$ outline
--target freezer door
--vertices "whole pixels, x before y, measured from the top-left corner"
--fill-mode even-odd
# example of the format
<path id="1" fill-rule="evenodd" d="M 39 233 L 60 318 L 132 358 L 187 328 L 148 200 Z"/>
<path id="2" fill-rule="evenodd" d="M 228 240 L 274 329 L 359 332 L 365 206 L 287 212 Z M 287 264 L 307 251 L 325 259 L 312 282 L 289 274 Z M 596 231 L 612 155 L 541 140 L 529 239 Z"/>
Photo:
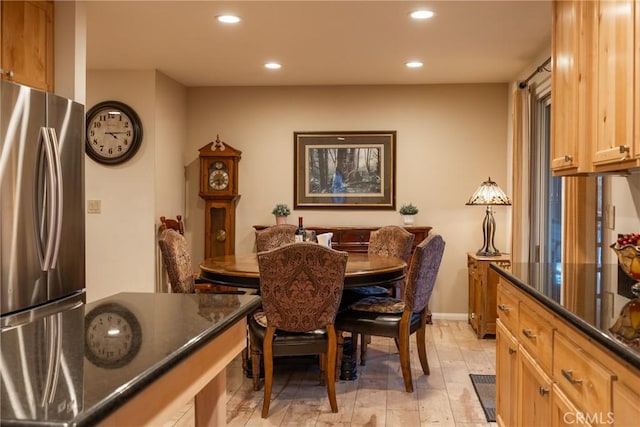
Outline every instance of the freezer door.
<path id="1" fill-rule="evenodd" d="M 60 221 L 59 245 L 55 262 L 51 267 L 49 278 L 48 295 L 49 299 L 56 299 L 83 289 L 85 285 L 85 227 L 84 204 L 84 106 L 68 99 L 49 94 L 47 94 L 47 126 L 50 131 L 50 137 L 57 150 L 60 163 L 60 173 L 59 182 L 61 189 L 60 201 L 61 216 L 56 218 Z"/>
<path id="2" fill-rule="evenodd" d="M 83 375 L 84 342 L 83 331 L 85 304 L 79 303 L 70 308 L 40 317 L 20 326 L 3 329 L 0 337 L 2 344 L 0 351 L 0 424 L 8 424 L 12 421 L 22 421 L 28 425 L 35 422 L 63 424 L 71 421 L 83 410 Z"/>
<path id="3" fill-rule="evenodd" d="M 47 203 L 36 199 L 36 166 L 41 155 L 42 130 L 45 125 L 45 93 L 5 81 L 0 81 L 0 283 L 1 292 L 0 299 L 2 315 L 46 302 L 48 297 L 47 286 L 47 274 L 42 268 L 42 253 L 41 242 L 46 239 L 46 230 L 40 232 L 36 213 L 37 205 Z M 46 192 L 43 197 L 50 196 Z"/>

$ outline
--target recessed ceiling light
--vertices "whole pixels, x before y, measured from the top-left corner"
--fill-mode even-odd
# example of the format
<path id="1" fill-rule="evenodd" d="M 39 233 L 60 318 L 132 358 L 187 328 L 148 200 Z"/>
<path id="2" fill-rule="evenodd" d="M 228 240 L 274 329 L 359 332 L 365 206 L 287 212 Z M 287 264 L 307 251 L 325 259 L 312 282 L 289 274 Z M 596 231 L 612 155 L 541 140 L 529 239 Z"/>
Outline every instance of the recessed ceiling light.
<path id="1" fill-rule="evenodd" d="M 419 68 L 423 66 L 423 63 L 419 61 L 410 61 L 405 63 L 406 67 L 411 68 Z"/>
<path id="2" fill-rule="evenodd" d="M 416 19 L 428 19 L 433 17 L 434 16 L 434 12 L 427 10 L 417 10 L 410 13 L 411 18 Z"/>
<path id="3" fill-rule="evenodd" d="M 222 23 L 234 24 L 240 22 L 240 18 L 238 16 L 230 15 L 221 15 L 216 17 L 217 20 Z"/>
<path id="4" fill-rule="evenodd" d="M 274 62 L 269 62 L 264 64 L 264 67 L 270 69 L 279 69 L 282 67 L 281 64 Z"/>

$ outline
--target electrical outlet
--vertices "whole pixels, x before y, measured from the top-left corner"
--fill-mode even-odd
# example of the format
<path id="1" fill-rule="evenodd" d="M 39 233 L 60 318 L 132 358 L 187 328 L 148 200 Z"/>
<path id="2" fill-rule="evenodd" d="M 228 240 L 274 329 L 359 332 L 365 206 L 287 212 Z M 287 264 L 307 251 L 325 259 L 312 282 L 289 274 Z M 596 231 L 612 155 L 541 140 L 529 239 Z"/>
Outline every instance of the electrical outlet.
<path id="1" fill-rule="evenodd" d="M 87 200 L 87 213 L 92 214 L 100 214 L 101 212 L 101 200 Z"/>

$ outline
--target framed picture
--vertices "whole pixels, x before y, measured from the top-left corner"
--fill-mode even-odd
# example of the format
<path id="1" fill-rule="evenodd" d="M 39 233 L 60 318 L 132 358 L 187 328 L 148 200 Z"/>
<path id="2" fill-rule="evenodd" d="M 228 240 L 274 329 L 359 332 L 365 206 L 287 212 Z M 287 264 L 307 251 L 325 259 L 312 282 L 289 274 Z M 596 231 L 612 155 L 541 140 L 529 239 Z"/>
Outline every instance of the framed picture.
<path id="1" fill-rule="evenodd" d="M 310 208 L 388 209 L 395 210 L 395 165 L 396 131 L 352 132 L 294 132 L 294 209 Z"/>

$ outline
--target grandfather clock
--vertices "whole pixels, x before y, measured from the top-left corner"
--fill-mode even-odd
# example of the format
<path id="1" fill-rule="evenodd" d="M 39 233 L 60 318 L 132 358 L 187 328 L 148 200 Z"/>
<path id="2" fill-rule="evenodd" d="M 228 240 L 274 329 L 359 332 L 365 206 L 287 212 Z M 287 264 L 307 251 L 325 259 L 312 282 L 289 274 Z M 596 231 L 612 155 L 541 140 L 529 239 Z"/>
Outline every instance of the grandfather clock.
<path id="1" fill-rule="evenodd" d="M 209 143 L 199 149 L 200 165 L 200 190 L 199 194 L 205 201 L 205 258 L 233 254 L 235 250 L 236 207 L 240 197 L 238 193 L 238 163 L 241 157 L 241 151 L 235 149 L 224 142 L 217 136 L 216 141 Z"/>

